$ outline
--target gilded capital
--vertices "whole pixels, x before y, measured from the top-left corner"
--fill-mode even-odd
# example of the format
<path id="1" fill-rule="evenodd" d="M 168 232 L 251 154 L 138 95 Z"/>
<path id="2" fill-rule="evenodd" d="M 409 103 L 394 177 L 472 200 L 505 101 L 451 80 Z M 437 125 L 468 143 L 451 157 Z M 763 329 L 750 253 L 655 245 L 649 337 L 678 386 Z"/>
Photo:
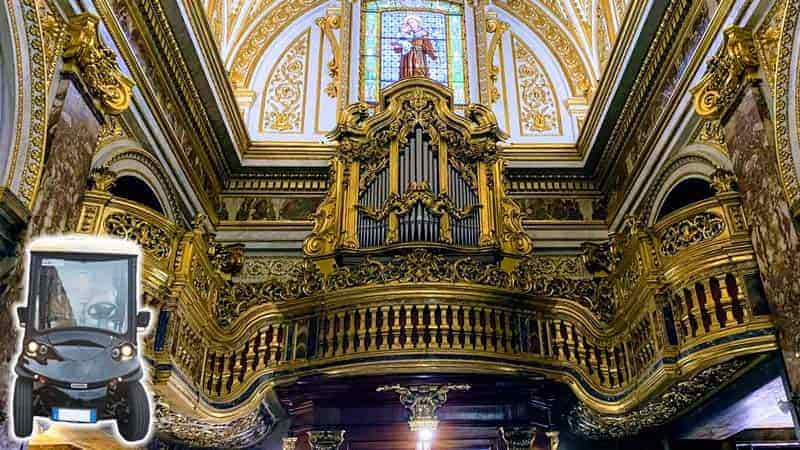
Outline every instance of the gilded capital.
<path id="1" fill-rule="evenodd" d="M 103 166 L 92 169 L 89 175 L 89 183 L 92 189 L 107 192 L 115 185 L 117 174 L 107 167 Z"/>
<path id="2" fill-rule="evenodd" d="M 134 83 L 120 71 L 116 61 L 116 54 L 104 45 L 98 31 L 99 18 L 90 14 L 80 14 L 70 18 L 67 27 L 67 37 L 63 53 L 64 67 L 64 72 L 77 76 L 86 86 L 97 108 L 104 113 L 112 115 L 117 115 L 125 111 L 130 105 L 132 90 Z"/>
<path id="3" fill-rule="evenodd" d="M 758 59 L 757 52 L 754 42 L 752 32 L 744 28 L 734 26 L 724 30 L 724 42 L 717 54 L 708 62 L 707 71 L 697 86 L 690 89 L 693 96 L 694 111 L 701 117 L 714 119 L 719 118 L 732 106 L 743 84 L 757 79 Z"/>

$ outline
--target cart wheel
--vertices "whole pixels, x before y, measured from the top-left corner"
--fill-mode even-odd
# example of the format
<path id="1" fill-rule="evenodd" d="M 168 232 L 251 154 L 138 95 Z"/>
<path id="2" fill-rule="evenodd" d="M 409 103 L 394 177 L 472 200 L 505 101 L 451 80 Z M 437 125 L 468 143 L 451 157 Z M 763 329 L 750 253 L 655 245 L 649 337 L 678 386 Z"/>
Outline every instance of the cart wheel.
<path id="1" fill-rule="evenodd" d="M 33 424 L 33 411 L 32 409 L 33 397 L 32 393 L 33 389 L 33 383 L 31 379 L 22 377 L 18 377 L 15 382 L 13 400 L 13 414 L 14 432 L 18 438 L 27 438 L 32 434 Z"/>
<path id="2" fill-rule="evenodd" d="M 128 417 L 117 417 L 117 428 L 122 437 L 127 441 L 132 442 L 144 439 L 148 432 L 150 424 L 150 414 L 148 400 L 143 386 L 138 382 L 133 382 L 128 385 L 127 393 Z"/>

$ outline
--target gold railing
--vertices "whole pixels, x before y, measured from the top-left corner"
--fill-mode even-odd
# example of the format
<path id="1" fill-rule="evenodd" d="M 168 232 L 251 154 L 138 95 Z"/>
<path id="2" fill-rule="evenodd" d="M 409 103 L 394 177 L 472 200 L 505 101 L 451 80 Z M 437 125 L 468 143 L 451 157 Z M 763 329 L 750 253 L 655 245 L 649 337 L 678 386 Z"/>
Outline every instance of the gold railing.
<path id="1" fill-rule="evenodd" d="M 608 245 L 595 247 L 584 256 L 591 275 L 536 274 L 534 255 L 511 270 L 465 258 L 452 260 L 422 250 L 387 262 L 368 260 L 356 266 L 337 267 L 325 275 L 307 259 L 293 267 L 288 278 L 235 282 L 220 269 L 216 246 L 203 231 L 182 229 L 148 208 L 92 190 L 85 197 L 79 232 L 120 235 L 137 240 L 145 249 L 145 271 L 152 304 L 158 309 L 156 330 L 148 341 L 147 354 L 155 366 L 156 383 L 165 383 L 175 375 L 195 390 L 205 408 L 224 410 L 250 404 L 253 392 L 310 374 L 364 374 L 429 371 L 463 373 L 538 373 L 569 384 L 580 399 L 599 412 L 618 413 L 634 408 L 653 393 L 695 371 L 732 357 L 776 348 L 771 323 L 752 287 L 757 268 L 736 193 L 729 192 L 672 213 L 650 228 L 632 222 Z M 151 243 L 153 236 L 167 236 L 163 242 Z"/>

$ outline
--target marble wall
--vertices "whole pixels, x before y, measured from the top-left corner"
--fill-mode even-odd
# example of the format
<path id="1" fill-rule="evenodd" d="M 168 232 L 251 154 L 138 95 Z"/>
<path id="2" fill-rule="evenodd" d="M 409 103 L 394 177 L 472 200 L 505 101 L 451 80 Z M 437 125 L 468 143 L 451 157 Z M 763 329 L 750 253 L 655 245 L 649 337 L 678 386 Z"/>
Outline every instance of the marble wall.
<path id="1" fill-rule="evenodd" d="M 729 153 L 743 198 L 743 206 L 750 221 L 752 241 L 758 261 L 764 288 L 775 321 L 779 329 L 781 345 L 793 392 L 800 392 L 800 359 L 795 354 L 795 339 L 800 333 L 800 250 L 800 239 L 781 185 L 775 148 L 773 126 L 763 95 L 758 86 L 749 86 L 737 106 L 724 125 L 724 132 Z"/>

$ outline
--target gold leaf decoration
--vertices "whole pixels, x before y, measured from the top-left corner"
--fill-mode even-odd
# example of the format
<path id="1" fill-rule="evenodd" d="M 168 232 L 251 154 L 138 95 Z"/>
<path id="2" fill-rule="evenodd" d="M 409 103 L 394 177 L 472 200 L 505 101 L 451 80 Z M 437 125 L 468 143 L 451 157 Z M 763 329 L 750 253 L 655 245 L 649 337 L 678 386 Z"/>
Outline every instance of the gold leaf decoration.
<path id="1" fill-rule="evenodd" d="M 268 79 L 263 95 L 264 131 L 293 132 L 303 132 L 303 113 L 305 98 L 306 78 L 310 31 L 308 30 L 293 41 L 278 61 Z"/>
<path id="2" fill-rule="evenodd" d="M 552 85 L 541 65 L 527 45 L 514 34 L 512 40 L 517 82 L 520 128 L 523 135 L 549 135 L 560 134 L 560 124 Z"/>

